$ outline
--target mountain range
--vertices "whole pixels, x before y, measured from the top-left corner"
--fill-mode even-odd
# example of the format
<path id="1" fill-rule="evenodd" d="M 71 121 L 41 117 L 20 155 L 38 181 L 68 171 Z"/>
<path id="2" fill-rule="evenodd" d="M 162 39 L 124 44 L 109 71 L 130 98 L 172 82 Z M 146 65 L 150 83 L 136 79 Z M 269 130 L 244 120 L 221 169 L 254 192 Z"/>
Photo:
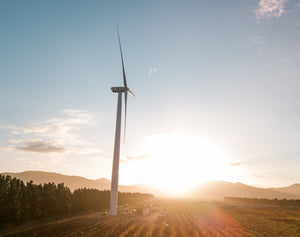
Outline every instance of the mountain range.
<path id="1" fill-rule="evenodd" d="M 180 197 L 190 198 L 209 199 L 219 200 L 224 198 L 224 196 L 237 197 L 260 198 L 267 198 L 271 199 L 275 198 L 282 199 L 284 198 L 289 199 L 300 199 L 300 184 L 297 183 L 287 187 L 275 188 L 258 188 L 240 183 L 234 183 L 223 181 L 208 181 L 194 188 Z M 92 188 L 102 190 L 110 190 L 110 180 L 103 178 L 94 180 L 85 178 L 80 176 L 70 176 L 52 172 L 34 171 L 24 171 L 26 172 L 14 173 L 2 173 L 2 175 L 9 175 L 21 180 L 26 183 L 31 180 L 36 184 L 40 184 L 52 182 L 56 184 L 63 183 L 73 191 L 79 188 Z M 140 185 L 119 185 L 119 191 L 124 192 L 134 192 L 151 193 L 157 196 L 168 196 L 167 194 L 162 192 L 162 191 L 146 185 L 138 184 Z"/>
<path id="2" fill-rule="evenodd" d="M 300 184 L 294 184 L 290 186 L 281 188 L 259 188 L 247 185 L 239 182 L 235 183 L 228 182 L 222 181 L 208 181 L 202 185 L 195 188 L 189 192 L 189 196 L 194 198 L 209 199 L 218 199 L 222 198 L 226 196 L 231 197 L 235 197 L 260 198 L 275 199 L 273 198 L 284 199 L 300 199 Z"/>

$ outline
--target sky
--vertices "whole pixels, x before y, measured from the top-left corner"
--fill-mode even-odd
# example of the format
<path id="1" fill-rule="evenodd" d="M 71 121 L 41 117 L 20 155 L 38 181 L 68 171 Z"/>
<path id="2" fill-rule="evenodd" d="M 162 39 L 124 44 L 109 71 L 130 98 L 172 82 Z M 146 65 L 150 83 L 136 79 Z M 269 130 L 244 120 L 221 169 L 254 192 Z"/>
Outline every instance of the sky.
<path id="1" fill-rule="evenodd" d="M 111 86 L 122 86 L 122 73 L 116 28 L 118 24 L 122 44 L 128 87 L 137 95 L 128 99 L 126 143 L 121 145 L 120 184 L 147 183 L 161 187 L 188 188 L 207 180 L 224 180 L 232 182 L 240 182 L 258 187 L 278 187 L 300 182 L 300 94 L 300 0 L 270 0 L 186 1 L 173 0 L 159 1 L 82 1 L 76 0 L 28 1 L 2 0 L 0 4 L 0 135 L 0 172 L 20 172 L 28 170 L 40 170 L 95 179 L 103 177 L 110 179 L 111 175 L 116 116 L 117 95 L 111 92 Z"/>

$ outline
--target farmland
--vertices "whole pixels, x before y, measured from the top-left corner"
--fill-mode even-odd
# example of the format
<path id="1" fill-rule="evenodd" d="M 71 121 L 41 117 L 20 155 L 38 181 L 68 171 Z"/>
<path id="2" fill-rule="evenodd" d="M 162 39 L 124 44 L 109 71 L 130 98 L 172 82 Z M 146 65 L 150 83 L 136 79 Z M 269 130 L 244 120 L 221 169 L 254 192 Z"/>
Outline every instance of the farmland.
<path id="1" fill-rule="evenodd" d="M 119 236 L 124 237 L 128 236 L 139 237 L 145 236 L 149 237 L 153 236 L 162 237 L 167 236 L 171 237 L 210 236 L 294 236 L 300 236 L 300 208 L 274 207 L 256 207 L 228 205 L 223 202 L 214 202 L 183 200 L 169 199 L 155 199 L 152 203 L 151 211 L 147 215 L 141 216 L 125 214 L 114 217 L 110 217 L 101 212 L 80 215 L 65 219 L 32 226 L 28 225 L 16 229 L 6 230 L 0 236 L 84 236 Z"/>

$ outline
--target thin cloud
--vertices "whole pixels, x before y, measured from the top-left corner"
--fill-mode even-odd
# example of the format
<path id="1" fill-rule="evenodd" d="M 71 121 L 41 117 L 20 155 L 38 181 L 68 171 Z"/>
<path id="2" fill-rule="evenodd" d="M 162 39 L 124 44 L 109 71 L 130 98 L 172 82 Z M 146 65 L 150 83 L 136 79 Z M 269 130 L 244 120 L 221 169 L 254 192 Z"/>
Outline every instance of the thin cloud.
<path id="1" fill-rule="evenodd" d="M 51 153 L 62 153 L 66 152 L 66 148 L 65 147 L 61 147 L 56 145 L 55 142 L 50 142 L 44 141 L 40 139 L 33 139 L 29 140 L 26 140 L 19 144 L 15 146 L 15 149 L 20 150 L 27 152 L 42 153 L 46 154 Z"/>
<path id="2" fill-rule="evenodd" d="M 61 111 L 63 112 L 62 113 L 68 116 L 68 118 L 61 119 L 55 119 L 58 121 L 71 124 L 85 124 L 90 123 L 93 119 L 94 117 L 89 113 L 85 111 L 76 110 L 72 109 L 65 109 Z"/>
<path id="3" fill-rule="evenodd" d="M 120 160 L 124 163 L 129 163 L 133 161 L 138 160 L 144 159 L 150 157 L 146 154 L 141 154 L 143 155 L 131 156 L 126 156 L 125 159 Z"/>
<path id="4" fill-rule="evenodd" d="M 287 57 L 283 57 L 282 59 L 285 64 L 288 64 L 289 63 L 289 59 Z"/>
<path id="5" fill-rule="evenodd" d="M 143 155 L 133 156 L 126 156 L 126 160 L 134 160 L 143 159 L 148 157 L 148 155 L 144 154 Z"/>
<path id="6" fill-rule="evenodd" d="M 254 177 L 259 178 L 264 178 L 266 176 L 262 175 L 254 175 Z"/>
<path id="7" fill-rule="evenodd" d="M 157 72 L 159 70 L 156 68 L 150 68 L 148 72 L 148 75 L 149 77 L 153 75 L 152 74 Z"/>
<path id="8" fill-rule="evenodd" d="M 6 129 L 17 130 L 18 128 L 19 127 L 6 123 L 8 122 L 1 122 L 0 127 L 0 129 Z"/>
<path id="9" fill-rule="evenodd" d="M 11 130 L 11 135 L 15 138 L 10 140 L 9 139 L 6 149 L 15 150 L 26 152 L 45 153 L 43 154 L 54 153 L 98 153 L 102 151 L 93 147 L 92 144 L 86 141 L 75 132 L 80 129 L 80 125 L 90 124 L 93 119 L 92 115 L 85 111 L 69 109 L 61 110 L 63 116 L 52 118 L 37 122 L 27 124 L 24 126 L 8 125 L 10 124 L 3 125 L 0 127 Z"/>
<path id="10" fill-rule="evenodd" d="M 248 41 L 253 45 L 260 47 L 260 46 L 264 46 L 267 42 L 266 37 L 262 36 L 256 35 L 254 36 L 252 36 L 248 37 Z"/>
<path id="11" fill-rule="evenodd" d="M 285 2 L 286 4 L 288 0 L 260 0 L 258 4 L 258 9 L 255 11 L 256 15 L 256 19 L 258 20 L 266 18 L 267 19 L 274 18 L 278 18 L 283 14 L 286 12 L 285 9 Z"/>
<path id="12" fill-rule="evenodd" d="M 228 164 L 231 166 L 235 166 L 234 167 L 240 166 L 245 164 L 242 162 L 233 162 Z"/>

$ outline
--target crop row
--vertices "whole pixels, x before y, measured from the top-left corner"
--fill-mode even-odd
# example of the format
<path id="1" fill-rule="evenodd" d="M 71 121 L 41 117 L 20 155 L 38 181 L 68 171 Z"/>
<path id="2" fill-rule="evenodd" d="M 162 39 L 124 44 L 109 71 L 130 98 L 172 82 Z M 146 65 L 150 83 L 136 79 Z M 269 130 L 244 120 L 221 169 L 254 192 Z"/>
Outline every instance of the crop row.
<path id="1" fill-rule="evenodd" d="M 126 216 L 111 217 L 98 214 L 92 214 L 58 222 L 50 223 L 47 225 L 37 228 L 30 229 L 2 236 L 78 236 L 95 237 L 93 236 L 112 237 L 205 237 L 213 237 L 262 236 L 300 236 L 300 210 L 270 209 L 240 208 L 226 207 L 211 203 L 208 205 L 201 203 L 188 203 L 184 202 L 174 203 L 163 203 L 160 208 L 146 216 L 124 217 Z"/>

